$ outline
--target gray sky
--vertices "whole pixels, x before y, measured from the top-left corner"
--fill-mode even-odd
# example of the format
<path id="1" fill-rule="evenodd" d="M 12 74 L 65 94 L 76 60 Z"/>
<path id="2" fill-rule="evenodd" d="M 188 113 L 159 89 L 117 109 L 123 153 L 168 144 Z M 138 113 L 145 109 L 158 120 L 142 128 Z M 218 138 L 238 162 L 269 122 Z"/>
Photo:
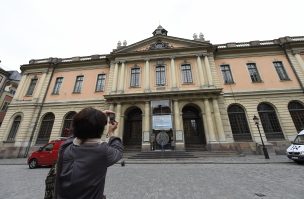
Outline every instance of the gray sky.
<path id="1" fill-rule="evenodd" d="M 21 64 L 27 64 L 30 59 L 38 59 L 52 57 L 58 57 L 63 58 L 77 56 L 86 56 L 96 54 L 108 54 L 116 47 L 118 40 L 126 40 L 128 45 L 150 37 L 159 24 L 168 30 L 168 35 L 182 38 L 193 39 L 192 34 L 203 32 L 206 40 L 210 40 L 214 44 L 233 42 L 244 42 L 254 40 L 269 40 L 287 36 L 304 36 L 303 17 L 304 0 L 298 0 L 167 0 L 103 0 L 0 0 L 0 66 L 6 70 L 19 70 Z"/>

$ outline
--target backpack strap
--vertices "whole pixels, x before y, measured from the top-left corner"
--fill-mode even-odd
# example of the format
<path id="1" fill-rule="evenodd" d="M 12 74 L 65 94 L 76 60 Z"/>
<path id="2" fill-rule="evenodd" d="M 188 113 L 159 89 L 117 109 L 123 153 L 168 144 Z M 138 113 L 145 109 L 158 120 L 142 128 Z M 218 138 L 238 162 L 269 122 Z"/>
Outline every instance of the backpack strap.
<path id="1" fill-rule="evenodd" d="M 54 199 L 56 199 L 57 198 L 58 184 L 57 182 L 59 182 L 59 176 L 61 172 L 62 168 L 62 164 L 63 156 L 65 149 L 72 144 L 75 137 L 71 137 L 69 138 L 61 145 L 58 155 L 58 160 L 56 164 L 56 175 L 55 182 Z"/>

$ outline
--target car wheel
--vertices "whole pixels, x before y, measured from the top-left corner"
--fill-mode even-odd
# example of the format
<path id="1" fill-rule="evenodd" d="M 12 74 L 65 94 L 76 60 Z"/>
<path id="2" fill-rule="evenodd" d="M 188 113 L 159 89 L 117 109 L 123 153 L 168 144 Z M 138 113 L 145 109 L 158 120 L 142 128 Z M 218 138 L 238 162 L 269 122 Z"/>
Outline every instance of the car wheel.
<path id="1" fill-rule="evenodd" d="M 29 164 L 28 164 L 30 169 L 33 169 L 37 167 L 38 166 L 37 161 L 36 159 L 31 159 L 33 160 L 30 160 Z"/>
<path id="2" fill-rule="evenodd" d="M 297 164 L 304 164 L 304 161 L 294 160 Z"/>

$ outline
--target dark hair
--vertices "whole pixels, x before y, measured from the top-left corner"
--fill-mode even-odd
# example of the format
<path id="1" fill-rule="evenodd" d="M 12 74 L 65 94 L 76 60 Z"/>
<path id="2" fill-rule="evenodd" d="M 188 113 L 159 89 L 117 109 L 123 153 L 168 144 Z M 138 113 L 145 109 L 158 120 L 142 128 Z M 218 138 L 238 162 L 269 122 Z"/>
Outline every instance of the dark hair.
<path id="1" fill-rule="evenodd" d="M 88 107 L 83 109 L 73 117 L 72 128 L 73 128 L 73 132 L 76 137 L 81 139 L 94 138 L 99 138 L 103 135 L 104 128 L 107 123 L 107 118 L 105 114 L 101 111 L 98 110 L 91 107 Z"/>

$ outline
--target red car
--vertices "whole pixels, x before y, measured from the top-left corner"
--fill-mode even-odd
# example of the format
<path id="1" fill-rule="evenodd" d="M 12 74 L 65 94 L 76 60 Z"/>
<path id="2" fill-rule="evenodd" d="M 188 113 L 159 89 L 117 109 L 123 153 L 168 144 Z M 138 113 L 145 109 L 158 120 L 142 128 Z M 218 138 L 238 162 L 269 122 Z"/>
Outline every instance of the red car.
<path id="1" fill-rule="evenodd" d="M 42 147 L 40 147 L 38 151 L 34 151 L 28 158 L 28 164 L 30 169 L 33 169 L 39 166 L 51 166 L 55 164 L 57 160 L 58 156 L 58 152 L 61 145 L 62 144 L 63 144 L 66 139 L 67 138 L 60 138 L 56 140 L 54 140 L 52 141 Z"/>

